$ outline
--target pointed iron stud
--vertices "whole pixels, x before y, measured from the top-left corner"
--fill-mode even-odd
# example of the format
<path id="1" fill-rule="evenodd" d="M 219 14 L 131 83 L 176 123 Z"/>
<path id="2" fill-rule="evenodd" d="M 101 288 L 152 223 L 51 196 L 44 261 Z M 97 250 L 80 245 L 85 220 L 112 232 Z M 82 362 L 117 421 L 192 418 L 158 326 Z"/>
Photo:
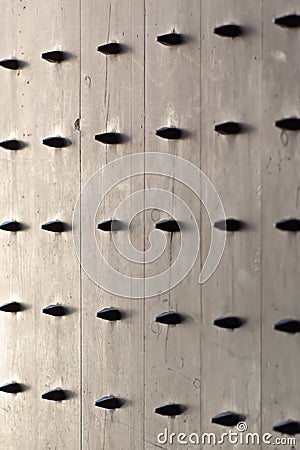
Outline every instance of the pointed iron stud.
<path id="1" fill-rule="evenodd" d="M 114 55 L 119 54 L 123 52 L 123 48 L 121 44 L 115 42 L 111 42 L 103 45 L 98 46 L 97 51 L 106 55 Z"/>
<path id="2" fill-rule="evenodd" d="M 166 311 L 168 312 L 164 312 L 156 316 L 155 321 L 159 323 L 170 325 L 174 325 L 179 324 L 183 321 L 183 319 L 178 313 L 170 311 Z"/>
<path id="3" fill-rule="evenodd" d="M 233 24 L 228 24 L 226 25 L 219 26 L 215 28 L 214 29 L 214 34 L 215 34 L 222 37 L 229 37 L 234 38 L 238 36 L 242 35 L 243 31 L 241 27 L 237 25 Z"/>
<path id="4" fill-rule="evenodd" d="M 60 317 L 66 315 L 66 311 L 64 307 L 60 305 L 51 305 L 44 307 L 42 310 L 43 313 L 49 315 L 57 317 Z"/>
<path id="5" fill-rule="evenodd" d="M 173 46 L 181 44 L 183 42 L 183 38 L 181 34 L 175 33 L 167 33 L 169 34 L 160 35 L 156 37 L 157 42 L 166 46 Z"/>
<path id="6" fill-rule="evenodd" d="M 240 221 L 236 219 L 232 218 L 228 218 L 228 219 L 218 221 L 214 223 L 214 227 L 220 230 L 224 231 L 233 232 L 238 231 L 243 228 L 243 223 Z"/>
<path id="7" fill-rule="evenodd" d="M 113 396 L 106 396 L 96 400 L 95 405 L 97 407 L 108 409 L 117 409 L 121 407 L 122 406 L 122 402 L 117 398 Z"/>
<path id="8" fill-rule="evenodd" d="M 162 220 L 159 222 L 155 224 L 155 228 L 163 231 L 172 232 L 179 232 L 180 230 L 180 228 L 177 221 L 175 220 L 169 219 L 165 219 L 167 220 Z"/>
<path id="9" fill-rule="evenodd" d="M 1 66 L 7 69 L 14 70 L 18 70 L 21 66 L 20 61 L 19 61 L 16 59 L 5 59 L 0 61 L 0 66 Z"/>
<path id="10" fill-rule="evenodd" d="M 155 408 L 155 413 L 164 416 L 168 416 L 173 417 L 179 415 L 181 415 L 185 410 L 185 409 L 182 405 L 176 404 L 165 404 Z"/>
<path id="11" fill-rule="evenodd" d="M 122 143 L 122 136 L 120 133 L 110 132 L 106 132 L 108 133 L 104 133 L 96 135 L 95 136 L 95 140 L 101 143 L 108 145 L 116 145 Z"/>
<path id="12" fill-rule="evenodd" d="M 213 417 L 211 420 L 212 423 L 230 427 L 236 425 L 240 422 L 244 420 L 244 416 L 229 411 L 227 412 L 223 412 Z"/>
<path id="13" fill-rule="evenodd" d="M 175 127 L 163 127 L 157 130 L 156 131 L 156 135 L 164 139 L 173 140 L 177 140 L 181 138 L 182 134 L 181 130 Z"/>
<path id="14" fill-rule="evenodd" d="M 21 224 L 19 222 L 15 221 L 7 221 L 0 224 L 0 229 L 5 231 L 16 232 L 21 230 L 22 228 Z"/>
<path id="15" fill-rule="evenodd" d="M 46 400 L 55 401 L 61 401 L 66 400 L 67 397 L 65 391 L 60 388 L 57 388 L 49 390 L 42 394 L 42 398 Z"/>
<path id="16" fill-rule="evenodd" d="M 107 320 L 110 321 L 114 321 L 121 320 L 122 316 L 121 312 L 118 309 L 110 307 L 109 308 L 105 308 L 97 312 L 96 316 L 101 319 Z"/>
<path id="17" fill-rule="evenodd" d="M 288 15 L 277 18 L 274 21 L 275 24 L 280 26 L 282 27 L 293 28 L 300 27 L 300 15 L 292 14 L 290 15 Z"/>
<path id="18" fill-rule="evenodd" d="M 61 233 L 61 232 L 65 231 L 66 227 L 64 223 L 60 221 L 56 220 L 57 221 L 50 221 L 46 223 L 41 225 L 41 229 L 46 231 L 53 232 Z"/>
<path id="19" fill-rule="evenodd" d="M 295 333 L 299 333 L 300 331 L 300 322 L 299 320 L 291 319 L 282 319 L 275 324 L 274 327 L 275 330 L 289 333 L 293 334 Z"/>
<path id="20" fill-rule="evenodd" d="M 286 420 L 274 425 L 273 430 L 278 432 L 290 435 L 300 434 L 300 422 L 291 420 Z"/>
<path id="21" fill-rule="evenodd" d="M 21 304 L 18 302 L 7 302 L 9 303 L 5 303 L 1 305 L 0 306 L 0 311 L 12 313 L 15 313 L 21 311 Z"/>
<path id="22" fill-rule="evenodd" d="M 300 119 L 295 117 L 290 117 L 292 118 L 287 118 L 278 120 L 275 122 L 275 126 L 281 129 L 292 131 L 299 131 L 300 129 Z"/>
<path id="23" fill-rule="evenodd" d="M 217 318 L 213 321 L 213 323 L 214 325 L 221 328 L 232 329 L 240 328 L 244 323 L 245 322 L 242 318 L 234 316 L 222 316 Z"/>
<path id="24" fill-rule="evenodd" d="M 43 139 L 42 143 L 47 146 L 49 147 L 56 148 L 63 148 L 67 147 L 72 143 L 67 139 L 59 136 L 55 136 L 53 137 L 48 137 L 44 139 Z"/>
<path id="25" fill-rule="evenodd" d="M 277 222 L 276 223 L 276 228 L 283 231 L 298 232 L 300 231 L 300 221 L 299 219 L 291 218 L 289 219 L 283 219 Z"/>
<path id="26" fill-rule="evenodd" d="M 115 220 L 108 220 L 100 222 L 97 226 L 98 229 L 102 231 L 108 232 L 109 231 L 116 231 L 120 229 L 120 225 L 119 221 L 114 219 Z"/>
<path id="27" fill-rule="evenodd" d="M 11 140 L 7 140 L 0 142 L 0 146 L 5 149 L 8 150 L 19 150 L 24 148 L 25 146 L 24 142 L 14 139 L 9 139 Z"/>
<path id="28" fill-rule="evenodd" d="M 232 135 L 239 134 L 242 130 L 242 128 L 240 124 L 236 122 L 224 122 L 226 123 L 216 124 L 214 130 L 220 134 L 225 135 Z"/>
<path id="29" fill-rule="evenodd" d="M 17 394 L 16 393 L 22 392 L 23 389 L 22 388 L 21 384 L 14 382 L 10 382 L 12 383 L 7 383 L 0 386 L 0 390 L 1 392 Z"/>
<path id="30" fill-rule="evenodd" d="M 54 63 L 59 63 L 65 60 L 66 58 L 66 56 L 64 52 L 55 50 L 57 51 L 50 51 L 42 53 L 41 58 L 49 62 Z"/>

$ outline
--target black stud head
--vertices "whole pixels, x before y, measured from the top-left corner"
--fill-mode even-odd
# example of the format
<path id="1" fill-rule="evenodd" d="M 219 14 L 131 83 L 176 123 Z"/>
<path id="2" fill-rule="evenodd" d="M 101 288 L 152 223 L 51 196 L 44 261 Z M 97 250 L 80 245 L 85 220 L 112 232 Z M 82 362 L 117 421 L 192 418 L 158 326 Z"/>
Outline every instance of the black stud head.
<path id="1" fill-rule="evenodd" d="M 121 44 L 113 42 L 98 46 L 97 51 L 106 55 L 114 55 L 119 54 L 123 52 L 123 48 Z"/>
<path id="2" fill-rule="evenodd" d="M 244 420 L 244 416 L 229 411 L 227 412 L 223 412 L 213 417 L 211 420 L 212 423 L 230 427 L 236 425 L 240 422 Z"/>
<path id="3" fill-rule="evenodd" d="M 273 429 L 275 431 L 286 434 L 291 435 L 299 434 L 300 432 L 300 422 L 295 421 L 291 420 L 287 420 L 279 423 L 274 426 Z"/>
<path id="4" fill-rule="evenodd" d="M 99 230 L 107 232 L 112 231 L 116 231 L 120 229 L 120 225 L 119 221 L 115 220 L 107 220 L 102 222 L 97 225 L 97 227 Z"/>
<path id="5" fill-rule="evenodd" d="M 43 313 L 49 315 L 53 316 L 58 317 L 66 315 L 66 311 L 64 307 L 60 305 L 51 305 L 44 307 L 42 310 Z"/>
<path id="6" fill-rule="evenodd" d="M 164 139 L 173 140 L 177 140 L 181 138 L 182 134 L 181 130 L 175 127 L 163 127 L 157 130 L 156 131 L 156 135 Z"/>
<path id="7" fill-rule="evenodd" d="M 66 55 L 61 51 L 50 51 L 42 53 L 41 58 L 49 62 L 54 63 L 59 63 L 66 59 Z"/>
<path id="8" fill-rule="evenodd" d="M 172 232 L 179 232 L 180 230 L 180 228 L 177 221 L 175 220 L 169 219 L 165 219 L 167 220 L 163 220 L 155 224 L 155 228 L 163 231 Z"/>
<path id="9" fill-rule="evenodd" d="M 244 321 L 242 318 L 234 316 L 222 316 L 217 318 L 213 321 L 213 323 L 214 325 L 221 328 L 232 329 L 240 328 L 244 323 Z"/>
<path id="10" fill-rule="evenodd" d="M 214 130 L 220 134 L 225 135 L 234 135 L 239 134 L 242 130 L 242 128 L 240 124 L 236 122 L 227 122 L 223 123 L 215 125 Z"/>
<path id="11" fill-rule="evenodd" d="M 233 24 L 229 24 L 220 26 L 214 28 L 214 34 L 215 34 L 222 37 L 227 37 L 234 38 L 239 36 L 242 35 L 242 29 L 240 26 Z"/>
<path id="12" fill-rule="evenodd" d="M 46 223 L 41 225 L 41 229 L 46 231 L 53 232 L 61 233 L 61 232 L 65 231 L 66 227 L 64 223 L 60 221 L 56 220 L 57 221 L 50 221 Z"/>
<path id="13" fill-rule="evenodd" d="M 275 122 L 275 126 L 281 129 L 287 130 L 290 131 L 299 131 L 300 129 L 300 119 L 295 117 L 290 117 L 292 118 L 287 118 L 278 120 Z"/>
<path id="14" fill-rule="evenodd" d="M 15 394 L 23 391 L 22 387 L 19 383 L 13 382 L 9 383 L 7 383 L 0 386 L 0 392 L 11 393 Z"/>
<path id="15" fill-rule="evenodd" d="M 122 405 L 122 404 L 121 400 L 113 396 L 106 396 L 96 400 L 95 405 L 97 407 L 103 408 L 106 409 L 117 409 L 121 407 Z"/>
<path id="16" fill-rule="evenodd" d="M 98 318 L 110 321 L 116 321 L 121 319 L 122 318 L 122 314 L 121 313 L 118 309 L 110 307 L 109 308 L 105 308 L 97 312 L 97 314 L 96 314 Z"/>
<path id="17" fill-rule="evenodd" d="M 18 70 L 21 66 L 20 62 L 16 59 L 5 59 L 0 61 L 0 66 L 1 66 L 7 69 L 14 70 Z"/>
<path id="18" fill-rule="evenodd" d="M 15 313 L 21 311 L 21 304 L 18 302 L 7 302 L 9 303 L 5 303 L 1 305 L 0 306 L 0 311 L 12 313 Z"/>
<path id="19" fill-rule="evenodd" d="M 236 219 L 232 218 L 228 218 L 228 219 L 218 221 L 214 223 L 214 227 L 220 230 L 225 231 L 233 232 L 238 231 L 243 228 L 243 223 L 240 221 Z"/>
<path id="20" fill-rule="evenodd" d="M 44 139 L 43 139 L 42 143 L 46 146 L 54 148 L 63 148 L 68 147 L 71 143 L 68 139 L 58 136 L 54 136 L 56 137 L 48 137 Z"/>
<path id="21" fill-rule="evenodd" d="M 169 33 L 167 34 L 157 36 L 157 42 L 166 46 L 173 46 L 181 44 L 183 41 L 183 36 L 177 33 Z"/>
<path id="22" fill-rule="evenodd" d="M 280 331 L 290 333 L 292 334 L 300 332 L 300 322 L 299 320 L 289 319 L 283 319 L 279 321 L 274 325 L 274 329 Z"/>
<path id="23" fill-rule="evenodd" d="M 65 391 L 60 388 L 57 388 L 49 390 L 42 394 L 42 398 L 46 400 L 55 401 L 61 401 L 66 400 L 67 397 Z"/>
<path id="24" fill-rule="evenodd" d="M 111 132 L 107 132 L 109 133 L 104 133 L 96 135 L 95 136 L 95 140 L 103 144 L 108 145 L 116 145 L 122 143 L 122 135 L 119 133 Z"/>
<path id="25" fill-rule="evenodd" d="M 174 325 L 179 324 L 183 321 L 182 317 L 177 313 L 170 311 L 166 311 L 168 312 L 164 312 L 156 316 L 155 321 L 159 323 L 170 325 Z"/>
<path id="26" fill-rule="evenodd" d="M 5 231 L 16 232 L 21 230 L 22 228 L 21 224 L 19 222 L 15 221 L 7 221 L 0 224 L 0 229 Z"/>
<path id="27" fill-rule="evenodd" d="M 8 140 L 7 140 L 0 142 L 0 146 L 5 149 L 8 150 L 19 150 L 24 148 L 25 146 L 24 142 L 18 140 L 12 139 Z"/>
<path id="28" fill-rule="evenodd" d="M 176 404 L 165 404 L 155 408 L 155 413 L 164 416 L 169 416 L 173 417 L 179 415 L 181 415 L 185 410 L 185 409 L 182 405 Z"/>
<path id="29" fill-rule="evenodd" d="M 282 27 L 293 28 L 300 27 L 300 15 L 292 14 L 290 15 L 288 15 L 277 18 L 274 21 L 275 24 L 280 26 Z"/>
<path id="30" fill-rule="evenodd" d="M 283 219 L 277 222 L 275 226 L 276 226 L 276 228 L 283 231 L 298 232 L 300 231 L 300 220 L 298 219 L 292 218 L 290 219 Z"/>

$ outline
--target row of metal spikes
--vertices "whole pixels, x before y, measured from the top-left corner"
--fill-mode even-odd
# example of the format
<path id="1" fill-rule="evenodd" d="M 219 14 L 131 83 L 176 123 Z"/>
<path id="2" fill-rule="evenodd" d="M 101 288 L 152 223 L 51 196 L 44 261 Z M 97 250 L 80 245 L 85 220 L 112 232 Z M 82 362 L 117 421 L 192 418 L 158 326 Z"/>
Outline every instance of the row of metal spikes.
<path id="1" fill-rule="evenodd" d="M 245 34 L 246 31 L 245 27 L 235 24 L 226 24 L 214 28 L 213 33 L 219 36 L 234 38 Z M 179 45 L 185 42 L 185 35 L 173 32 L 157 36 L 156 41 L 166 46 L 174 46 Z M 106 55 L 114 55 L 122 53 L 126 51 L 126 47 L 119 43 L 115 42 L 111 42 L 98 46 L 97 50 Z M 275 19 L 274 23 L 280 26 L 290 28 L 296 28 L 300 27 L 300 16 L 295 14 L 283 16 Z M 65 52 L 57 50 L 54 50 L 42 53 L 41 58 L 52 63 L 60 63 L 66 60 L 71 56 Z M 25 66 L 23 62 L 16 59 L 5 59 L 0 62 L 0 66 L 12 70 L 18 70 Z"/>
<path id="2" fill-rule="evenodd" d="M 233 330 L 239 328 L 246 323 L 245 319 L 241 317 L 230 315 L 226 315 L 214 319 L 213 324 L 218 327 Z M 155 322 L 167 325 L 178 325 L 185 321 L 185 316 L 173 311 L 167 311 L 160 314 L 155 317 Z M 274 329 L 276 330 L 293 334 L 300 332 L 300 321 L 289 318 L 287 319 L 283 319 L 279 321 L 274 325 Z M 96 313 L 96 317 L 105 320 L 112 322 L 122 320 L 126 315 L 121 311 L 113 307 L 109 307 L 101 310 Z M 48 305 L 41 310 L 45 314 L 56 317 L 61 317 L 69 314 L 68 308 L 58 304 Z M 0 304 L 0 311 L 12 313 L 16 313 L 24 310 L 24 305 L 16 301 Z"/>
<path id="3" fill-rule="evenodd" d="M 211 418 L 212 423 L 224 426 L 232 427 L 245 420 L 245 416 L 231 411 L 226 411 L 218 414 Z M 155 413 L 164 416 L 174 417 L 182 414 L 188 409 L 184 405 L 172 403 L 168 403 L 159 406 L 154 409 Z M 112 410 L 119 409 L 126 403 L 123 399 L 110 395 L 96 400 L 95 405 L 97 407 Z M 293 435 L 300 433 L 300 422 L 292 420 L 286 420 L 275 425 L 274 424 L 273 430 L 286 434 Z M 47 391 L 41 395 L 43 399 L 53 401 L 63 401 L 69 399 L 69 392 L 60 388 L 56 388 Z M 25 390 L 25 388 L 21 383 L 11 382 L 0 386 L 0 391 L 7 393 L 17 394 Z"/>

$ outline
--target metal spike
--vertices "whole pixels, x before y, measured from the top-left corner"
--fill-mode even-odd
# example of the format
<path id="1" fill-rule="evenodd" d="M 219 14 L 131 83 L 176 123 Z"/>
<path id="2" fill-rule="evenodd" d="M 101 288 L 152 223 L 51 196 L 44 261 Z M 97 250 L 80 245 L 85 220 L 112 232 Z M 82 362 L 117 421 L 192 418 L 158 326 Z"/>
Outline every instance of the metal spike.
<path id="1" fill-rule="evenodd" d="M 113 396 L 106 396 L 96 400 L 95 405 L 97 407 L 108 409 L 116 409 L 121 407 L 122 406 L 122 402 L 117 398 Z"/>
<path id="2" fill-rule="evenodd" d="M 174 417 L 175 416 L 180 415 L 184 412 L 185 408 L 181 405 L 177 404 L 165 404 L 155 408 L 155 413 L 164 416 L 170 416 Z"/>
<path id="3" fill-rule="evenodd" d="M 167 34 L 157 36 L 157 42 L 158 42 L 166 46 L 172 46 L 181 44 L 183 41 L 183 36 L 177 33 L 169 33 Z"/>
<path id="4" fill-rule="evenodd" d="M 20 62 L 16 59 L 5 59 L 0 61 L 0 66 L 1 66 L 8 69 L 13 70 L 18 70 L 21 66 Z"/>
<path id="5" fill-rule="evenodd" d="M 16 232 L 21 230 L 22 228 L 21 224 L 19 222 L 15 221 L 6 221 L 1 224 L 0 225 L 0 229 L 5 231 Z"/>
<path id="6" fill-rule="evenodd" d="M 14 313 L 21 311 L 21 304 L 18 302 L 7 302 L 9 303 L 5 303 L 1 305 L 0 306 L 0 311 Z"/>
<path id="7" fill-rule="evenodd" d="M 225 135 L 239 134 L 242 130 L 242 128 L 240 124 L 236 122 L 224 122 L 226 123 L 217 124 L 214 129 L 217 132 L 220 134 Z"/>
<path id="8" fill-rule="evenodd" d="M 226 426 L 234 426 L 238 424 L 240 422 L 244 420 L 244 416 L 229 411 L 227 412 L 223 412 L 213 417 L 211 420 L 212 423 L 221 425 Z"/>
<path id="9" fill-rule="evenodd" d="M 277 18 L 274 21 L 275 24 L 284 27 L 293 28 L 300 27 L 300 15 L 292 14 L 290 15 L 288 15 Z"/>
<path id="10" fill-rule="evenodd" d="M 95 136 L 95 140 L 101 143 L 108 145 L 116 145 L 121 143 L 122 141 L 122 135 L 118 133 L 112 132 L 107 132 L 109 133 L 104 133 L 96 135 Z"/>
<path id="11" fill-rule="evenodd" d="M 25 146 L 24 142 L 18 140 L 12 139 L 8 140 L 7 140 L 0 142 L 0 146 L 8 150 L 19 150 L 24 148 Z"/>
<path id="12" fill-rule="evenodd" d="M 44 230 L 52 232 L 56 232 L 60 233 L 64 231 L 65 231 L 66 227 L 64 223 L 60 221 L 56 220 L 57 221 L 50 221 L 44 224 L 42 224 L 41 229 Z"/>
<path id="13" fill-rule="evenodd" d="M 292 118 L 287 118 L 278 120 L 275 122 L 275 126 L 281 129 L 283 129 L 291 131 L 296 131 L 300 130 L 300 119 L 295 117 L 290 117 Z"/>
<path id="14" fill-rule="evenodd" d="M 274 329 L 280 331 L 290 333 L 292 334 L 300 332 L 300 322 L 299 320 L 291 319 L 283 319 L 279 321 L 274 325 Z"/>
<path id="15" fill-rule="evenodd" d="M 121 313 L 118 309 L 110 307 L 109 308 L 105 308 L 97 312 L 97 317 L 105 320 L 112 321 L 116 321 L 121 319 L 122 318 L 122 314 Z"/>
<path id="16" fill-rule="evenodd" d="M 114 219 L 115 220 L 108 220 L 100 222 L 97 226 L 98 229 L 102 231 L 116 231 L 120 229 L 120 225 L 119 221 Z"/>
<path id="17" fill-rule="evenodd" d="M 57 51 L 50 51 L 42 53 L 41 58 L 49 62 L 54 63 L 59 63 L 65 60 L 66 58 L 66 56 L 64 52 L 55 50 Z"/>
<path id="18" fill-rule="evenodd" d="M 170 311 L 166 311 L 168 312 L 164 312 L 156 316 L 155 321 L 159 323 L 170 325 L 174 325 L 179 324 L 184 320 L 182 318 L 178 313 Z"/>
<path id="19" fill-rule="evenodd" d="M 239 317 L 233 316 L 223 316 L 216 318 L 213 322 L 214 325 L 218 327 L 229 329 L 235 329 L 241 327 L 244 323 L 245 321 Z"/>
<path id="20" fill-rule="evenodd" d="M 218 221 L 214 223 L 214 227 L 220 230 L 225 231 L 233 232 L 238 231 L 242 228 L 243 224 L 242 222 L 236 219 L 232 218 L 228 218 L 228 219 Z"/>
<path id="21" fill-rule="evenodd" d="M 23 391 L 22 386 L 21 384 L 14 382 L 9 382 L 11 383 L 7 383 L 0 386 L 0 391 L 3 392 L 7 393 L 11 393 L 15 394 Z"/>
<path id="22" fill-rule="evenodd" d="M 167 220 L 162 220 L 159 222 L 155 224 L 155 228 L 163 231 L 172 232 L 179 232 L 180 230 L 180 228 L 177 221 L 175 220 L 169 219 L 165 219 Z"/>
<path id="23" fill-rule="evenodd" d="M 65 391 L 60 388 L 55 388 L 57 389 L 53 389 L 49 390 L 42 394 L 42 398 L 46 400 L 55 401 L 61 401 L 66 400 L 67 397 Z"/>
<path id="24" fill-rule="evenodd" d="M 276 228 L 281 230 L 284 231 L 296 232 L 300 231 L 300 221 L 299 219 L 291 218 L 289 219 L 283 219 L 277 222 L 276 223 Z"/>
<path id="25" fill-rule="evenodd" d="M 119 54 L 123 52 L 123 48 L 121 44 L 115 42 L 111 42 L 103 45 L 98 46 L 97 51 L 106 55 L 114 55 Z"/>
<path id="26" fill-rule="evenodd" d="M 58 136 L 54 136 L 56 137 L 50 137 L 43 139 L 42 143 L 47 146 L 55 148 L 63 148 L 68 147 L 71 143 L 68 139 Z"/>
<path id="27" fill-rule="evenodd" d="M 300 432 L 300 422 L 291 420 L 285 420 L 273 426 L 273 430 L 276 431 L 286 434 L 291 435 L 299 434 Z"/>
<path id="28" fill-rule="evenodd" d="M 53 316 L 62 316 L 66 315 L 66 311 L 64 307 L 60 305 L 51 305 L 44 307 L 42 311 L 45 314 Z"/>
<path id="29" fill-rule="evenodd" d="M 214 34 L 215 34 L 222 37 L 229 37 L 233 38 L 241 35 L 242 33 L 242 29 L 240 26 L 233 24 L 229 24 L 220 26 L 214 28 Z"/>
<path id="30" fill-rule="evenodd" d="M 172 140 L 176 140 L 180 139 L 182 134 L 181 130 L 175 127 L 163 127 L 157 130 L 156 131 L 156 135 L 164 139 Z"/>

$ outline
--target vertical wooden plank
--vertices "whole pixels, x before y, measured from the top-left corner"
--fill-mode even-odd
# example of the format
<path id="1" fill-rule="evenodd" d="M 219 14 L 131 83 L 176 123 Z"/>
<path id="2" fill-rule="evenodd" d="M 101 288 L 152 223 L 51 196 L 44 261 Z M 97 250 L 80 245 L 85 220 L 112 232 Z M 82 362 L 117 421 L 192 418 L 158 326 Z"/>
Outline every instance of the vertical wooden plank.
<path id="1" fill-rule="evenodd" d="M 250 432 L 260 432 L 260 360 L 261 356 L 260 331 L 261 322 L 260 311 L 261 306 L 260 289 L 260 174 L 261 84 L 260 1 L 242 2 L 231 0 L 202 2 L 201 15 L 202 37 L 201 56 L 201 123 L 202 149 L 201 167 L 214 184 L 221 197 L 227 217 L 245 221 L 245 228 L 237 232 L 228 232 L 225 251 L 217 271 L 203 287 L 202 301 L 203 315 L 201 327 L 202 345 L 201 383 L 204 394 L 201 400 L 201 430 L 215 433 L 219 436 L 229 428 L 211 424 L 211 418 L 220 413 L 229 411 L 244 415 Z M 233 331 L 216 327 L 213 323 L 214 319 L 225 315 L 234 315 L 247 320 L 242 327 Z M 229 24 L 242 25 L 244 34 L 233 39 L 214 35 L 213 28 Z M 235 135 L 222 135 L 214 131 L 214 126 L 229 121 L 241 123 L 244 128 L 242 133 Z M 209 244 L 208 229 L 204 227 L 202 238 L 205 247 Z M 226 442 L 221 448 L 231 448 L 232 444 Z"/>
<path id="2" fill-rule="evenodd" d="M 1 140 L 12 136 L 25 141 L 27 145 L 23 150 L 12 152 L 1 149 L 2 176 L 1 215 L 3 219 L 13 218 L 22 222 L 26 229 L 12 235 L 1 232 L 2 244 L 6 249 L 2 262 L 6 272 L 1 281 L 4 301 L 17 297 L 26 308 L 15 315 L 1 316 L 1 344 L 2 348 L 1 383 L 13 379 L 26 385 L 26 390 L 18 395 L 1 394 L 1 433 L 0 443 L 3 448 L 69 448 L 78 448 L 80 439 L 79 354 L 79 268 L 73 248 L 71 228 L 72 209 L 79 191 L 79 156 L 76 130 L 73 124 L 79 115 L 79 66 L 78 62 L 79 46 L 79 2 L 56 2 L 41 5 L 37 2 L 22 1 L 18 2 L 5 2 L 2 16 L 4 35 L 2 42 L 1 56 L 6 57 L 14 56 L 26 63 L 20 71 L 11 72 L 1 68 L 2 85 L 7 87 L 2 98 Z M 64 402 L 57 403 L 40 399 L 43 392 L 58 386 L 70 392 L 71 398 Z M 42 146 L 42 138 L 59 135 L 69 138 L 73 145 L 63 149 L 55 149 Z M 60 219 L 69 225 L 68 231 L 60 235 L 41 230 L 41 224 L 53 219 Z M 70 59 L 59 64 L 52 64 L 41 59 L 41 53 L 50 50 L 61 50 L 69 53 Z M 42 307 L 58 302 L 67 308 L 69 313 L 66 317 L 58 318 L 42 315 Z"/>
<path id="3" fill-rule="evenodd" d="M 199 432 L 200 412 L 200 333 L 199 326 L 201 313 L 200 309 L 199 258 L 190 273 L 175 287 L 171 289 L 175 276 L 174 268 L 170 269 L 179 255 L 182 239 L 192 240 L 194 228 L 190 218 L 193 212 L 198 224 L 200 215 L 200 201 L 190 188 L 176 180 L 176 172 L 172 177 L 162 176 L 170 170 L 179 171 L 174 161 L 165 166 L 161 161 L 161 175 L 146 175 L 146 188 L 163 189 L 172 195 L 169 205 L 164 205 L 162 199 L 166 196 L 157 190 L 153 195 L 156 206 L 151 208 L 146 215 L 146 247 L 149 248 L 149 236 L 158 221 L 174 216 L 180 221 L 183 228 L 181 233 L 165 233 L 166 245 L 163 253 L 157 261 L 146 265 L 146 279 L 165 272 L 169 290 L 146 300 L 145 342 L 146 346 L 146 414 L 145 429 L 146 443 L 145 448 L 152 449 L 154 443 L 168 449 L 165 435 L 157 439 L 159 433 L 165 433 L 166 428 L 168 442 L 171 434 Z M 157 160 L 161 159 L 161 152 L 171 156 L 183 158 L 199 167 L 200 159 L 200 143 L 199 126 L 200 100 L 199 96 L 200 76 L 200 15 L 200 6 L 198 1 L 167 1 L 159 3 L 147 1 L 146 10 L 146 33 L 147 37 L 146 50 L 146 152 L 157 152 Z M 174 418 L 161 416 L 154 413 L 155 408 L 168 403 L 180 404 L 187 408 L 183 414 Z M 169 326 L 155 322 L 156 315 L 168 311 L 175 311 L 186 320 L 175 326 Z M 177 127 L 183 131 L 182 140 L 165 140 L 155 135 L 156 130 L 162 127 Z M 182 34 L 184 41 L 180 45 L 166 46 L 157 42 L 155 37 L 173 32 Z M 176 211 L 180 201 L 175 196 L 184 201 L 190 210 L 189 214 L 181 218 L 176 217 Z M 169 207 L 170 215 L 162 210 Z M 147 281 L 150 286 L 156 282 Z"/>
<path id="4" fill-rule="evenodd" d="M 128 165 L 118 162 L 119 158 L 144 151 L 144 2 L 137 0 L 123 3 L 107 0 L 100 2 L 85 2 L 82 6 L 82 115 L 81 119 L 82 139 L 82 187 L 95 172 L 113 161 L 124 166 L 124 174 Z M 105 291 L 84 274 L 82 281 L 83 309 L 83 324 L 82 328 L 83 342 L 83 436 L 82 447 L 86 449 L 143 448 L 143 429 L 144 409 L 143 388 L 144 384 L 143 339 L 143 301 L 132 298 L 129 291 L 129 298 Z M 98 222 L 111 218 L 117 206 L 133 192 L 143 187 L 143 176 L 132 179 L 129 172 L 129 179 L 116 186 L 100 205 L 95 220 L 95 230 Z M 117 253 L 112 237 L 117 235 L 96 230 L 96 236 L 99 249 L 111 266 L 128 276 L 141 276 L 144 272 L 142 267 L 129 262 Z M 139 215 L 131 224 L 129 232 L 132 243 L 143 250 L 143 216 Z M 121 408 L 114 411 L 95 407 L 95 401 L 107 395 L 117 396 L 125 402 Z M 122 311 L 122 319 L 116 323 L 96 318 L 97 311 L 107 307 L 114 307 Z M 106 132 L 116 132 L 122 134 L 124 141 L 118 145 L 105 145 L 94 140 L 94 136 Z M 123 53 L 116 55 L 105 55 L 97 51 L 97 47 L 110 42 L 119 42 L 123 47 Z M 106 178 L 99 182 L 98 194 L 100 199 L 104 184 L 110 181 Z M 82 226 L 89 205 L 82 204 Z M 126 230 L 117 232 L 126 235 Z M 86 237 L 82 235 L 82 246 Z"/>
<path id="5" fill-rule="evenodd" d="M 264 59 L 262 93 L 263 91 L 263 123 L 262 170 L 263 176 L 262 209 L 263 281 L 262 287 L 263 305 L 263 348 L 262 359 L 263 363 L 262 408 L 263 427 L 266 432 L 271 432 L 273 426 L 284 420 L 300 420 L 297 398 L 299 394 L 299 380 L 296 372 L 299 365 L 299 336 L 285 333 L 274 330 L 274 324 L 282 319 L 290 318 L 300 319 L 299 296 L 299 234 L 280 230 L 274 227 L 275 223 L 281 219 L 294 217 L 299 219 L 299 132 L 282 130 L 274 126 L 276 121 L 284 118 L 300 116 L 299 103 L 299 87 L 298 83 L 300 67 L 296 54 L 299 47 L 300 33 L 299 29 L 282 28 L 273 23 L 275 18 L 300 12 L 299 3 L 295 1 L 282 2 L 278 1 L 268 1 L 263 3 L 263 55 Z M 281 436 L 276 433 L 276 438 Z"/>

